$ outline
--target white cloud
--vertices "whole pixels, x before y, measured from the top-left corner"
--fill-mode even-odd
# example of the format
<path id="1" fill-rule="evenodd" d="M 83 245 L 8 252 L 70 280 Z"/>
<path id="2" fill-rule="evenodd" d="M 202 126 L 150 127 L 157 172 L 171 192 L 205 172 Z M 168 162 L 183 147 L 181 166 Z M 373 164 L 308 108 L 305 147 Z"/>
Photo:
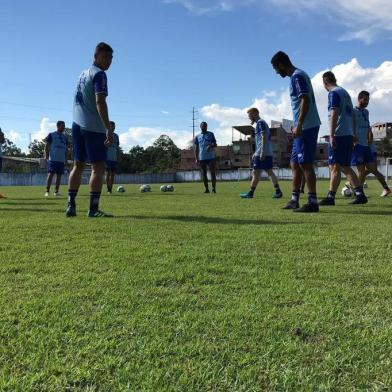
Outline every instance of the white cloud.
<path id="1" fill-rule="evenodd" d="M 165 4 L 178 4 L 184 7 L 190 12 L 200 16 L 202 15 L 220 12 L 229 12 L 239 7 L 248 5 L 253 3 L 257 3 L 257 0 L 228 0 L 224 1 L 218 0 L 163 0 L 162 2 Z"/>
<path id="2" fill-rule="evenodd" d="M 22 141 L 26 139 L 18 132 L 14 130 L 11 130 L 7 133 L 6 137 L 11 141 L 16 144 Z"/>
<path id="3" fill-rule="evenodd" d="M 52 132 L 56 131 L 57 127 L 56 126 L 56 122 L 51 122 L 49 118 L 45 117 L 44 116 L 41 120 L 40 125 L 40 129 L 32 134 L 32 140 L 36 139 L 40 141 L 45 138 L 51 132 Z"/>
<path id="4" fill-rule="evenodd" d="M 372 122 L 381 121 L 391 121 L 392 93 L 392 61 L 386 61 L 376 68 L 363 68 L 355 58 L 347 63 L 336 65 L 332 69 L 338 80 L 338 84 L 347 89 L 351 96 L 355 105 L 357 94 L 362 90 L 368 90 L 371 94 L 371 99 L 369 107 Z M 244 125 L 250 123 L 247 118 L 246 111 L 249 107 L 255 106 L 259 109 L 262 116 L 266 121 L 277 120 L 284 118 L 292 118 L 288 89 L 282 92 L 270 92 L 264 93 L 262 97 L 254 99 L 245 108 L 224 107 L 216 103 L 203 107 L 201 111 L 204 117 L 218 122 L 218 128 L 216 129 L 217 139 L 219 144 L 225 144 L 230 143 L 232 135 L 231 128 L 234 125 Z M 323 123 L 320 135 L 327 131 L 327 93 L 322 84 L 322 74 L 324 70 L 313 76 L 312 81 L 320 116 Z"/>
<path id="5" fill-rule="evenodd" d="M 151 146 L 158 137 L 162 135 L 166 135 L 170 137 L 179 148 L 184 148 L 188 146 L 192 139 L 192 131 L 178 131 L 167 129 L 162 128 L 140 127 L 132 127 L 127 130 L 129 131 L 119 134 L 120 144 L 122 148 L 125 152 L 129 151 L 133 147 L 137 145 L 147 148 L 145 147 Z"/>
<path id="6" fill-rule="evenodd" d="M 272 3 L 279 6 L 286 11 L 292 12 L 298 15 L 306 12 L 324 18 L 329 18 L 332 22 L 336 22 L 346 27 L 347 31 L 340 38 L 340 40 L 360 40 L 368 44 L 372 42 L 377 38 L 386 34 L 390 37 L 392 34 L 392 0 L 373 0 L 369 1 L 357 0 L 337 0 L 333 2 L 327 2 L 323 0 L 268 0 Z"/>

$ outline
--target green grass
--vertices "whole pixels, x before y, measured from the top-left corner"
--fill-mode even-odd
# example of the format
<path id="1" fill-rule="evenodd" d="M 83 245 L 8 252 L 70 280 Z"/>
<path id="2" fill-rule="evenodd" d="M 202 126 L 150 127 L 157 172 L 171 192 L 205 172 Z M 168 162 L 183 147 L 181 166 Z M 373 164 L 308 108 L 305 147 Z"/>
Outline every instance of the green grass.
<path id="1" fill-rule="evenodd" d="M 290 183 L 283 183 L 285 199 L 273 201 L 270 183 L 262 182 L 253 200 L 239 200 L 239 192 L 248 190 L 248 183 L 219 183 L 218 195 L 203 195 L 201 184 L 177 184 L 174 194 L 161 194 L 156 184 L 151 194 L 140 194 L 136 185 L 127 185 L 125 195 L 102 196 L 102 208 L 117 215 L 114 219 L 93 220 L 85 217 L 88 199 L 86 187 L 79 192 L 79 217 L 70 220 L 64 217 L 65 198 L 44 200 L 42 188 L 1 188 L 9 199 L 0 201 L 1 231 L 0 254 L 0 391 L 357 391 L 392 391 L 392 269 L 391 256 L 392 198 L 379 199 L 379 183 L 370 181 L 369 204 L 365 206 L 348 206 L 348 199 L 338 198 L 336 207 L 324 207 L 320 214 L 298 215 L 280 208 L 289 197 Z M 325 194 L 327 182 L 320 182 L 320 194 Z"/>

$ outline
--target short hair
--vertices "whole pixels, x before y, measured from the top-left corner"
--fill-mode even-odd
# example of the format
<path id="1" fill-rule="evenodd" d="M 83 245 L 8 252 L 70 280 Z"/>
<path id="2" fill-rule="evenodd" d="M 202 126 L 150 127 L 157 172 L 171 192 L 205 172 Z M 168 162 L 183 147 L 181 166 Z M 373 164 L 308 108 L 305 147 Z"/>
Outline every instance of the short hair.
<path id="1" fill-rule="evenodd" d="M 65 125 L 65 122 L 62 120 L 58 120 L 60 121 L 57 121 L 56 125 L 58 126 L 63 125 Z"/>
<path id="2" fill-rule="evenodd" d="M 259 114 L 259 110 L 258 109 L 253 107 L 253 108 L 248 109 L 247 111 L 248 115 L 250 113 L 254 113 Z"/>
<path id="3" fill-rule="evenodd" d="M 278 51 L 272 58 L 271 60 L 271 64 L 274 66 L 279 66 L 277 65 L 281 64 L 285 66 L 291 66 L 293 65 L 289 57 L 286 53 L 282 51 Z"/>
<path id="4" fill-rule="evenodd" d="M 204 124 L 208 126 L 208 123 L 206 121 L 202 121 L 200 124 L 200 127 Z"/>
<path id="5" fill-rule="evenodd" d="M 114 121 L 110 121 L 110 124 L 115 126 L 116 125 Z"/>
<path id="6" fill-rule="evenodd" d="M 101 52 L 106 52 L 113 53 L 113 48 L 112 50 L 111 46 L 104 42 L 99 42 L 101 43 L 98 43 L 95 49 L 95 53 L 94 56 Z"/>
<path id="7" fill-rule="evenodd" d="M 364 90 L 362 91 L 358 94 L 358 100 L 365 98 L 369 98 L 370 97 L 370 93 L 367 91 Z"/>
<path id="8" fill-rule="evenodd" d="M 326 83 L 331 84 L 336 84 L 337 81 L 335 76 L 333 72 L 332 71 L 328 71 L 323 74 L 323 79 Z"/>

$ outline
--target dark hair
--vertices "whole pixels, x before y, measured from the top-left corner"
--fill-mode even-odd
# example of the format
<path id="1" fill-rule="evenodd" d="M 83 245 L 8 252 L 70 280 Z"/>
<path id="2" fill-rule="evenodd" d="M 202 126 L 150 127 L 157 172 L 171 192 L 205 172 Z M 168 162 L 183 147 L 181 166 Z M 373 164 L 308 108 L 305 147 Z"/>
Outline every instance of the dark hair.
<path id="1" fill-rule="evenodd" d="M 293 66 L 293 65 L 289 57 L 286 53 L 282 51 L 278 51 L 272 58 L 271 60 L 271 64 L 274 66 L 279 66 L 277 65 L 281 64 L 285 66 Z"/>
<path id="2" fill-rule="evenodd" d="M 367 91 L 364 90 L 362 91 L 358 94 L 358 100 L 365 98 L 369 98 L 370 97 L 370 93 Z"/>
<path id="3" fill-rule="evenodd" d="M 60 121 L 57 121 L 56 125 L 58 126 L 63 125 L 65 125 L 65 122 L 62 120 L 58 120 Z"/>
<path id="4" fill-rule="evenodd" d="M 115 126 L 116 125 L 114 121 L 110 121 L 110 124 Z"/>
<path id="5" fill-rule="evenodd" d="M 99 42 L 101 43 L 98 43 L 95 49 L 95 56 L 100 52 L 108 52 L 113 53 L 113 49 L 108 44 L 104 42 Z"/>
<path id="6" fill-rule="evenodd" d="M 337 81 L 335 76 L 333 72 L 329 71 L 328 71 L 323 74 L 323 79 L 326 83 L 331 84 L 336 84 Z"/>
<path id="7" fill-rule="evenodd" d="M 207 122 L 206 121 L 202 121 L 200 124 L 201 127 L 203 124 L 204 124 L 208 126 Z"/>

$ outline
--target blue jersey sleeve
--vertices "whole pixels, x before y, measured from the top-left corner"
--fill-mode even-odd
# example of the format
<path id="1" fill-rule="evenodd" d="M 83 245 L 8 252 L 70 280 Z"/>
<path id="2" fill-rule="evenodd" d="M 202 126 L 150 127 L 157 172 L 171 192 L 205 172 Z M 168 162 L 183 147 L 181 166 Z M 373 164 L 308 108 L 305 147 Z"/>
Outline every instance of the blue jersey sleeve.
<path id="1" fill-rule="evenodd" d="M 50 144 L 51 144 L 53 139 L 52 140 L 52 136 L 53 135 L 49 134 L 48 135 L 46 138 L 46 142 Z"/>
<path id="2" fill-rule="evenodd" d="M 96 74 L 93 79 L 93 83 L 95 92 L 95 94 L 103 94 L 108 95 L 107 78 L 105 72 L 101 71 Z"/>
<path id="3" fill-rule="evenodd" d="M 304 77 L 301 75 L 295 74 L 297 75 L 293 75 L 292 80 L 292 82 L 293 90 L 296 96 L 299 97 L 303 95 L 307 95 L 309 94 L 309 90 L 308 85 Z"/>
<path id="4" fill-rule="evenodd" d="M 340 106 L 340 98 L 339 94 L 335 91 L 331 91 L 328 95 L 328 109 L 330 110 L 333 108 L 339 108 Z"/>
<path id="5" fill-rule="evenodd" d="M 197 147 L 199 144 L 198 137 L 195 137 L 194 142 L 194 143 Z"/>
<path id="6" fill-rule="evenodd" d="M 212 141 L 216 146 L 217 144 L 217 142 L 214 134 L 212 132 Z"/>

